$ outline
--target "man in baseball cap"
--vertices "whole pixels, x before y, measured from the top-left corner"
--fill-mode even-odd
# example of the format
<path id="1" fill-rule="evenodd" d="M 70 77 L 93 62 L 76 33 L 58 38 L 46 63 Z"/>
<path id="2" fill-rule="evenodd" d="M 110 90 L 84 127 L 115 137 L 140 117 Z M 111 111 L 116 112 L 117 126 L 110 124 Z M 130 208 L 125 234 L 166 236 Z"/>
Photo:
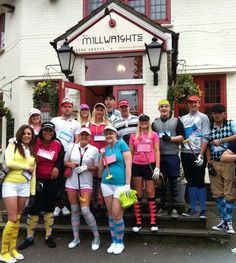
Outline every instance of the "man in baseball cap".
<path id="1" fill-rule="evenodd" d="M 120 100 L 118 104 L 121 115 L 113 124 L 117 131 L 118 138 L 122 138 L 128 145 L 129 141 L 129 138 L 132 133 L 136 133 L 137 128 L 138 124 L 138 117 L 134 115 L 133 116 L 130 112 L 129 102 L 126 100 Z"/>

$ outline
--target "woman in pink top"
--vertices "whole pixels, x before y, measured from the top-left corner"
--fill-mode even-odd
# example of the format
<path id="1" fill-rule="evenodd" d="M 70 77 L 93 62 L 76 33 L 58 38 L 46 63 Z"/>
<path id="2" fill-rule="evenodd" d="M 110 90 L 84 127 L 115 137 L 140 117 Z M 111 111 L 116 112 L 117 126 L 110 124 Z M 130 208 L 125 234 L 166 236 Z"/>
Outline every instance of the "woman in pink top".
<path id="1" fill-rule="evenodd" d="M 132 168 L 132 183 L 135 190 L 137 191 L 138 201 L 134 206 L 134 210 L 136 219 L 136 225 L 132 228 L 134 232 L 139 232 L 142 226 L 141 211 L 142 196 L 143 180 L 145 180 L 145 188 L 148 201 L 150 216 L 150 225 L 151 231 L 158 231 L 158 227 L 156 223 L 156 213 L 155 190 L 155 184 L 154 180 L 159 178 L 160 157 L 159 146 L 159 138 L 156 132 L 151 131 L 150 119 L 148 115 L 142 114 L 139 118 L 137 133 L 131 135 L 129 142 L 130 151 L 131 151 L 133 159 Z"/>

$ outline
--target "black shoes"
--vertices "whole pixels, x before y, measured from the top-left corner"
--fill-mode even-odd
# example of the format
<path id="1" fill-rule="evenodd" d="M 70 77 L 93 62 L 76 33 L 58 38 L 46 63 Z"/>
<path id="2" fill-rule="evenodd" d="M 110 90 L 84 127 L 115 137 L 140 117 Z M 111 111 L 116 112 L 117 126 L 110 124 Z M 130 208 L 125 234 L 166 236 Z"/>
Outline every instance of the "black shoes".
<path id="1" fill-rule="evenodd" d="M 54 241 L 52 236 L 48 237 L 45 241 L 46 245 L 50 248 L 55 248 L 56 247 L 56 243 Z"/>
<path id="2" fill-rule="evenodd" d="M 32 240 L 30 240 L 26 238 L 23 243 L 18 246 L 18 250 L 23 250 L 33 245 L 34 245 L 34 241 Z"/>

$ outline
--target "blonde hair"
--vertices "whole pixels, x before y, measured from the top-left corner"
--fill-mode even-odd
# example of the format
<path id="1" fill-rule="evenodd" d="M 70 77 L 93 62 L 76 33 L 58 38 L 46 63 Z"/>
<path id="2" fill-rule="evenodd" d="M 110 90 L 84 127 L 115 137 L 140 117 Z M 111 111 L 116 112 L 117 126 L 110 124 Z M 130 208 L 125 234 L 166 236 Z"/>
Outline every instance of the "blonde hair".
<path id="1" fill-rule="evenodd" d="M 34 115 L 31 115 L 28 120 L 28 124 L 31 125 L 33 125 L 32 120 L 32 116 Z M 39 126 L 41 126 L 42 122 L 42 117 L 39 113 L 38 115 L 40 116 Z"/>
<path id="2" fill-rule="evenodd" d="M 77 119 L 81 124 L 81 110 L 79 110 L 79 112 L 77 114 Z M 89 111 L 87 119 L 87 122 L 90 122 L 91 120 L 91 114 L 90 110 L 87 111 Z"/>
<path id="3" fill-rule="evenodd" d="M 110 123 L 108 117 L 107 109 L 105 108 L 104 107 L 103 121 L 105 125 L 111 124 Z M 91 123 L 94 122 L 95 122 L 95 108 L 96 104 L 93 109 L 92 115 L 91 118 Z"/>
<path id="4" fill-rule="evenodd" d="M 147 130 L 149 139 L 150 138 L 152 133 L 151 124 L 149 119 L 148 121 L 148 127 Z M 137 139 L 139 136 L 141 132 L 140 122 L 139 120 L 138 124 L 135 138 Z"/>

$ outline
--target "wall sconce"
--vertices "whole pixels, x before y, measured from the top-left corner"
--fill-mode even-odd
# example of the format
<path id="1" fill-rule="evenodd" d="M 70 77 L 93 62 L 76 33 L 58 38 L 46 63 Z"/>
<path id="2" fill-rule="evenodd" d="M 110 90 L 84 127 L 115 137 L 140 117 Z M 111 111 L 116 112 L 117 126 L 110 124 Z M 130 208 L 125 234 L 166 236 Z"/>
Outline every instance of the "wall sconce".
<path id="1" fill-rule="evenodd" d="M 58 49 L 56 49 L 56 45 L 54 42 L 50 42 L 50 43 L 54 48 L 56 50 L 61 68 L 61 72 L 65 74 L 65 75 L 69 81 L 74 82 L 74 76 L 70 74 L 74 73 L 73 72 L 74 63 L 75 63 L 76 54 L 72 47 L 70 47 L 66 39 L 62 46 Z"/>
<path id="2" fill-rule="evenodd" d="M 157 42 L 157 38 L 155 37 L 154 36 L 151 43 L 147 45 L 145 42 L 145 46 L 148 57 L 150 66 L 150 70 L 154 73 L 154 86 L 157 86 L 158 84 L 158 76 L 157 71 L 161 70 L 160 69 L 161 57 L 162 57 L 163 49 L 163 43 L 161 44 Z"/>
<path id="3" fill-rule="evenodd" d="M 5 4 L 1 4 L 1 6 L 4 10 L 5 12 L 9 13 L 13 13 L 15 9 L 15 6 L 14 6 L 10 4 L 4 3 Z"/>

